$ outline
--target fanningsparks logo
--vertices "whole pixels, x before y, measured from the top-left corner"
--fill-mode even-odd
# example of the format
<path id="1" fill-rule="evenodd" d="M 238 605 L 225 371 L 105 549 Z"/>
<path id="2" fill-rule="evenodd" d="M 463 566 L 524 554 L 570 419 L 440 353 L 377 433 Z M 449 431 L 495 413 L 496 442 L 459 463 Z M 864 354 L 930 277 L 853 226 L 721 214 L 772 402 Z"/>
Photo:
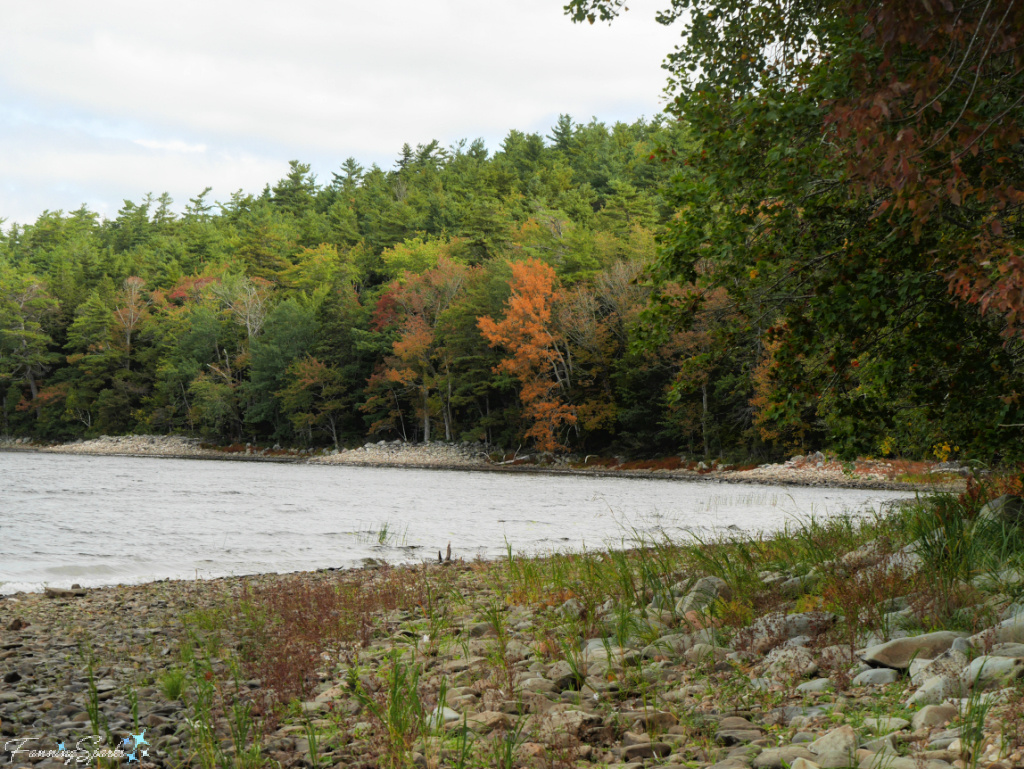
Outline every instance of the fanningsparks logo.
<path id="1" fill-rule="evenodd" d="M 144 746 L 151 745 L 145 738 L 145 728 L 137 735 L 130 734 L 118 743 L 117 747 L 111 748 L 100 744 L 101 738 L 97 736 L 83 737 L 73 744 L 61 742 L 54 748 L 48 748 L 35 744 L 41 742 L 41 738 L 25 737 L 10 740 L 4 744 L 4 753 L 10 755 L 10 763 L 14 763 L 17 756 L 21 755 L 28 760 L 54 759 L 62 761 L 65 765 L 78 764 L 90 764 L 101 758 L 125 760 L 130 764 L 148 757 L 150 752 Z"/>

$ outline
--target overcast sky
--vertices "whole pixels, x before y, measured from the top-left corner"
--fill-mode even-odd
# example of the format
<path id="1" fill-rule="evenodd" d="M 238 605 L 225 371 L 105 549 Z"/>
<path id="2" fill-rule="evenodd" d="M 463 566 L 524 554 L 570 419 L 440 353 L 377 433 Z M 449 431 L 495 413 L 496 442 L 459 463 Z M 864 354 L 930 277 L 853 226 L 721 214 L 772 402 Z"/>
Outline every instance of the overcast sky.
<path id="1" fill-rule="evenodd" d="M 255 193 L 284 176 L 290 158 L 309 163 L 322 181 L 348 157 L 391 169 L 402 145 L 482 137 L 492 153 L 510 129 L 548 133 L 560 113 L 609 122 L 655 116 L 663 108 L 661 59 L 675 46 L 676 34 L 653 21 L 660 2 L 638 0 L 614 25 L 573 25 L 562 11 L 563 0 L 305 0 L 182 0 L 160 4 L 135 0 L 42 0 L 5 4 L 0 36 L 0 218 L 27 224 L 45 209 L 71 211 L 83 203 L 105 216 L 114 217 L 124 199 L 139 200 L 148 192 L 170 192 L 178 209 L 208 185 L 218 201 L 239 189 Z"/>

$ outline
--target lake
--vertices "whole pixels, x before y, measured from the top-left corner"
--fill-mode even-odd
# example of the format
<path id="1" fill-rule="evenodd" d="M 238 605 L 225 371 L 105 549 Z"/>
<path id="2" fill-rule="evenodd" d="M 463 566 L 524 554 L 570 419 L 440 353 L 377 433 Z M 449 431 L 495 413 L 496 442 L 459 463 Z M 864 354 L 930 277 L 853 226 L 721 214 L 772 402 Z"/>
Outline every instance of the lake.
<path id="1" fill-rule="evenodd" d="M 538 554 L 560 550 L 627 546 L 639 536 L 684 538 L 695 529 L 706 533 L 732 526 L 748 531 L 770 531 L 811 516 L 868 514 L 887 501 L 914 496 L 906 492 L 713 483 L 650 478 L 619 478 L 483 472 L 0 452 L 0 593 L 41 590 L 44 586 L 69 587 L 74 583 L 87 587 L 170 578 L 196 578 L 354 566 L 371 557 L 395 563 L 433 559 L 451 543 L 453 558 L 500 558 L 509 546 L 516 552 Z"/>

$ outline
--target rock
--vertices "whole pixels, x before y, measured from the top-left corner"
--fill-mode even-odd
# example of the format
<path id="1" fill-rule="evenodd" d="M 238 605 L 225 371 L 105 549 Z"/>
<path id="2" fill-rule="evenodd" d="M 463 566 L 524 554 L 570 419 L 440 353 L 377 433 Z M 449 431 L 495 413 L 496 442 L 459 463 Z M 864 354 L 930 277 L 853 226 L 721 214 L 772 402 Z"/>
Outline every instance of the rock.
<path id="1" fill-rule="evenodd" d="M 662 758 L 670 754 L 672 749 L 667 743 L 659 742 L 648 742 L 629 746 L 622 749 L 621 757 L 623 761 L 629 762 L 641 759 Z"/>
<path id="2" fill-rule="evenodd" d="M 687 660 L 693 663 L 704 663 L 710 660 L 720 661 L 724 660 L 728 653 L 728 650 L 705 643 L 697 643 L 685 652 L 683 656 Z"/>
<path id="3" fill-rule="evenodd" d="M 1006 522 L 1016 525 L 1024 524 L 1024 497 L 1006 494 L 996 498 L 985 504 L 979 511 L 977 520 Z"/>
<path id="4" fill-rule="evenodd" d="M 921 685 L 932 677 L 941 676 L 952 679 L 959 677 L 970 661 L 966 654 L 954 647 L 958 645 L 966 645 L 966 639 L 961 638 L 954 640 L 954 646 L 934 659 L 929 661 L 919 667 L 912 662 L 911 669 L 911 681 L 916 685 Z"/>
<path id="5" fill-rule="evenodd" d="M 1024 643 L 1024 615 L 1017 615 L 1001 622 L 993 627 L 974 635 L 969 638 L 970 644 L 976 648 L 986 648 L 991 645 L 1006 643 Z"/>
<path id="6" fill-rule="evenodd" d="M 805 758 L 799 757 L 790 764 L 790 769 L 820 769 L 820 765 Z"/>
<path id="7" fill-rule="evenodd" d="M 86 595 L 85 590 L 68 590 L 59 588 L 45 587 L 44 590 L 44 594 L 49 598 L 62 598 L 81 597 Z"/>
<path id="8" fill-rule="evenodd" d="M 803 693 L 817 693 L 829 691 L 833 685 L 831 679 L 827 678 L 819 678 L 803 683 L 797 686 L 797 690 Z"/>
<path id="9" fill-rule="evenodd" d="M 858 744 L 858 738 L 852 727 L 845 725 L 832 730 L 809 745 L 808 750 L 817 757 L 816 762 L 824 769 L 837 769 L 841 767 L 849 767 L 855 763 L 854 759 Z"/>
<path id="10" fill-rule="evenodd" d="M 726 601 L 731 597 L 732 592 L 727 583 L 719 577 L 707 576 L 698 580 L 688 594 L 676 603 L 675 610 L 677 614 L 684 615 L 691 611 L 696 611 L 710 605 L 720 596 Z"/>
<path id="11" fill-rule="evenodd" d="M 545 678 L 549 679 L 557 691 L 563 691 L 567 689 L 577 689 L 582 682 L 578 678 L 572 667 L 567 661 L 562 660 L 554 663 L 548 667 Z M 585 671 L 580 671 L 581 674 Z"/>
<path id="12" fill-rule="evenodd" d="M 803 648 L 783 648 L 772 651 L 765 659 L 765 674 L 777 679 L 784 678 L 789 679 L 810 676 L 817 672 L 818 664 L 811 652 Z"/>
<path id="13" fill-rule="evenodd" d="M 462 715 L 456 711 L 446 706 L 440 706 L 431 713 L 429 720 L 435 727 L 462 720 Z"/>
<path id="14" fill-rule="evenodd" d="M 708 769 L 749 769 L 750 765 L 749 759 L 741 756 L 736 757 L 730 757 L 709 766 Z M 681 765 L 678 769 L 685 769 Z"/>
<path id="15" fill-rule="evenodd" d="M 884 753 L 865 753 L 864 757 L 858 762 L 858 769 L 950 769 L 950 765 L 944 761 L 922 760 L 917 758 L 899 757 Z"/>
<path id="16" fill-rule="evenodd" d="M 621 714 L 621 717 L 628 722 L 641 724 L 646 731 L 666 731 L 679 723 L 678 718 L 673 714 L 667 711 L 647 710 L 639 711 L 627 711 Z"/>
<path id="17" fill-rule="evenodd" d="M 662 637 L 642 650 L 641 656 L 645 659 L 652 659 L 658 656 L 663 656 L 682 655 L 692 647 L 694 643 L 693 635 L 688 634 L 671 634 Z"/>
<path id="18" fill-rule="evenodd" d="M 495 634 L 495 628 L 492 622 L 479 622 L 469 625 L 466 631 L 471 638 L 480 638 L 488 634 L 493 635 Z"/>
<path id="19" fill-rule="evenodd" d="M 818 759 L 806 747 L 797 745 L 789 745 L 784 747 L 766 749 L 754 759 L 753 764 L 754 769 L 782 769 L 786 766 L 792 767 L 794 761 L 801 759 L 814 762 Z"/>
<path id="20" fill-rule="evenodd" d="M 876 733 L 887 733 L 899 731 L 911 726 L 911 722 L 901 718 L 895 717 L 884 716 L 882 717 L 869 717 L 864 719 L 864 726 L 872 731 Z"/>
<path id="21" fill-rule="evenodd" d="M 582 731 L 586 728 L 596 726 L 601 723 L 601 717 L 597 715 L 578 710 L 557 710 L 553 709 L 549 712 L 530 717 L 529 729 L 527 733 L 533 733 L 536 741 L 540 743 L 557 747 L 564 747 L 574 744 L 582 735 Z M 567 707 L 564 705 L 559 705 L 555 707 Z"/>
<path id="22" fill-rule="evenodd" d="M 1015 681 L 1024 677 L 1024 657 L 1015 658 L 995 656 L 981 656 L 972 661 L 967 669 L 963 671 L 962 680 L 965 686 L 972 688 L 986 688 L 993 685 L 1002 686 L 1009 686 Z"/>
<path id="23" fill-rule="evenodd" d="M 483 711 L 466 717 L 466 727 L 477 734 L 488 734 L 496 729 L 507 729 L 512 723 L 512 719 L 510 715 L 499 711 Z"/>
<path id="24" fill-rule="evenodd" d="M 852 685 L 857 686 L 883 686 L 891 684 L 895 682 L 899 679 L 899 672 L 893 669 L 884 668 L 880 669 L 872 669 L 861 672 L 852 680 Z"/>
<path id="25" fill-rule="evenodd" d="M 911 717 L 911 726 L 915 731 L 924 728 L 929 728 L 943 725 L 956 719 L 958 715 L 958 710 L 955 705 L 946 704 L 944 705 L 929 705 L 924 707 Z"/>
<path id="26" fill-rule="evenodd" d="M 960 678 L 951 676 L 941 675 L 927 679 L 908 700 L 908 705 L 933 705 L 942 703 L 947 698 L 961 695 L 962 689 Z"/>
<path id="27" fill-rule="evenodd" d="M 780 585 L 780 589 L 783 594 L 794 599 L 812 590 L 817 584 L 819 580 L 818 575 L 811 573 L 791 578 L 785 581 Z"/>
<path id="28" fill-rule="evenodd" d="M 874 667 L 886 667 L 905 671 L 915 657 L 934 658 L 951 647 L 955 639 L 965 637 L 969 634 L 950 631 L 940 631 L 922 635 L 896 639 L 867 649 L 860 655 L 863 660 Z"/>
<path id="29" fill-rule="evenodd" d="M 9 631 L 18 631 L 23 629 L 29 626 L 31 624 L 20 618 L 16 618 L 5 628 Z"/>
<path id="30" fill-rule="evenodd" d="M 743 634 L 749 636 L 751 649 L 758 653 L 764 653 L 788 640 L 802 636 L 813 637 L 828 629 L 836 621 L 836 615 L 829 612 L 809 612 L 786 615 L 778 612 L 757 619 Z"/>
<path id="31" fill-rule="evenodd" d="M 551 681 L 545 678 L 537 677 L 532 677 L 519 682 L 519 690 L 523 692 L 545 693 L 552 694 L 561 691 Z"/>
<path id="32" fill-rule="evenodd" d="M 723 718 L 718 724 L 716 735 L 716 742 L 725 747 L 749 743 L 759 739 L 763 736 L 763 730 L 743 717 L 733 716 Z"/>

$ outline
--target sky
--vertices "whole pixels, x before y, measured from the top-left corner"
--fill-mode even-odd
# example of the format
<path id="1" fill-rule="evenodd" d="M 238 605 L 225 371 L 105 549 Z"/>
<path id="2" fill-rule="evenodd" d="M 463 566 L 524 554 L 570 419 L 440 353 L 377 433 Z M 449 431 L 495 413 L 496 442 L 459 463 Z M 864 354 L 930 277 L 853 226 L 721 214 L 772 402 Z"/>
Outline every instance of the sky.
<path id="1" fill-rule="evenodd" d="M 161 4 L 122 0 L 45 0 L 6 4 L 0 34 L 0 219 L 30 224 L 45 210 L 73 210 L 82 205 L 113 219 L 126 199 L 139 202 L 147 193 L 169 192 L 178 211 L 208 185 L 214 200 L 227 200 L 235 190 L 256 193 L 287 175 L 289 159 L 309 163 L 322 183 L 351 155 L 363 164 L 392 168 L 402 146 L 482 138 L 493 153 L 511 128 L 546 135 L 562 112 L 583 123 L 595 118 L 606 123 L 655 117 L 664 107 L 664 57 L 675 45 L 678 33 L 653 21 L 661 2 L 638 0 L 614 24 L 574 25 L 563 13 L 561 0 L 244 0 L 181 0 Z"/>

